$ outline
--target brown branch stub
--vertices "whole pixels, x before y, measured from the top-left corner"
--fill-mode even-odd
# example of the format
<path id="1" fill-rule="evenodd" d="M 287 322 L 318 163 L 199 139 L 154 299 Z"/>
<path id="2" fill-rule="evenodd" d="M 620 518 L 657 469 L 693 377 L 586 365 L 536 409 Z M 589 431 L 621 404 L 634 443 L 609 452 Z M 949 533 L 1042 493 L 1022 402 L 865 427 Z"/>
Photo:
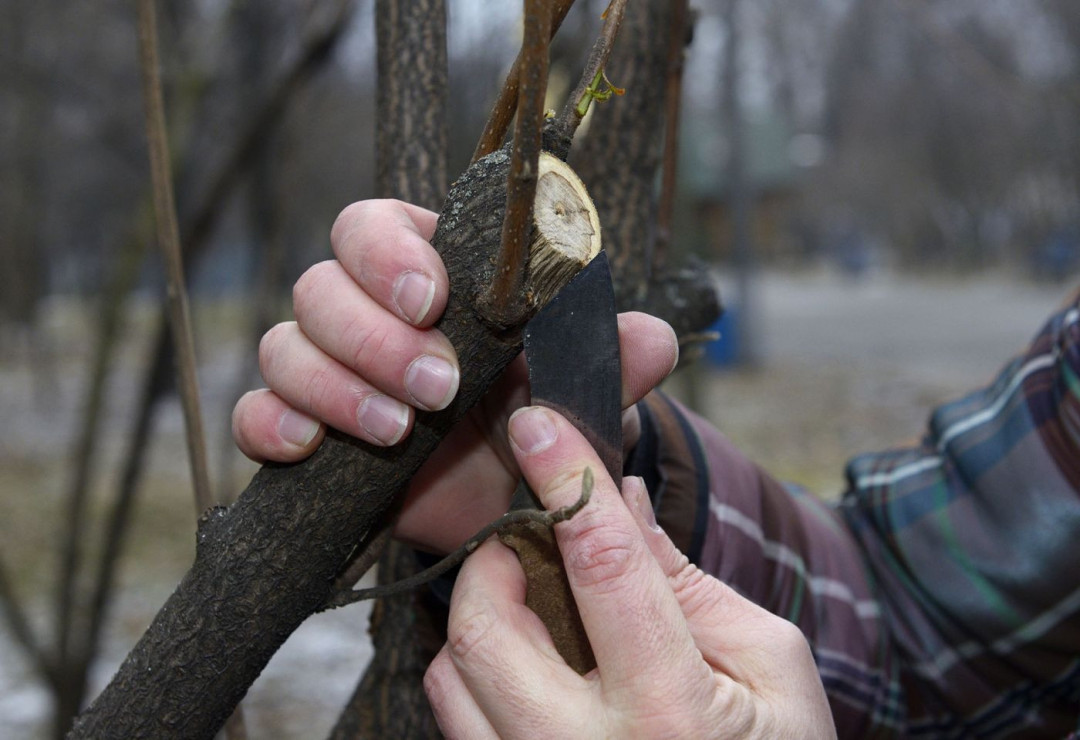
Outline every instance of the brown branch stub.
<path id="1" fill-rule="evenodd" d="M 472 157 L 473 162 L 501 148 L 505 137 L 515 113 L 519 90 L 519 82 L 523 61 L 524 49 L 515 60 L 492 109 Z M 549 38 L 553 38 L 574 3 L 574 0 L 555 0 L 552 10 Z"/>
<path id="2" fill-rule="evenodd" d="M 516 123 L 506 190 L 506 204 L 499 255 L 494 280 L 485 301 L 496 325 L 516 323 L 525 308 L 522 291 L 526 267 L 526 250 L 537 180 L 548 72 L 548 49 L 550 40 L 551 8 L 546 0 L 525 0 L 524 28 Z"/>

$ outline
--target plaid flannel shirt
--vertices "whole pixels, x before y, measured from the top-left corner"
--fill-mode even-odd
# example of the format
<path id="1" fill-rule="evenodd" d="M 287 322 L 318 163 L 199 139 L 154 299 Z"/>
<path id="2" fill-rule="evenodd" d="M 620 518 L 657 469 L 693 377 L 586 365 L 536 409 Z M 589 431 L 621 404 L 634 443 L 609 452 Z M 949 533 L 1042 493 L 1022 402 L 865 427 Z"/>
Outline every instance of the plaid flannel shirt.
<path id="1" fill-rule="evenodd" d="M 694 562 L 758 603 L 801 626 L 811 644 L 841 738 L 947 738 L 1066 737 L 1077 730 L 1080 705 L 1080 316 L 1076 302 L 1051 318 L 1024 355 L 1009 363 L 991 386 L 935 410 L 921 446 L 860 456 L 848 466 L 849 490 L 835 507 L 780 485 L 744 458 L 719 432 L 665 396 L 655 393 L 641 403 L 644 433 L 628 464 L 628 472 L 646 477 L 660 523 Z"/>

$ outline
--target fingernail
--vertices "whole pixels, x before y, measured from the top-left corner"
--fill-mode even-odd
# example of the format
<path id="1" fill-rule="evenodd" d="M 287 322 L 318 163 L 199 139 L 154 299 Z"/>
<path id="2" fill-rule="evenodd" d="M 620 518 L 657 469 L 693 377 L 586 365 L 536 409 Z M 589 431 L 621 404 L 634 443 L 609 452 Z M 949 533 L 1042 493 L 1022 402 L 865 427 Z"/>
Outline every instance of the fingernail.
<path id="1" fill-rule="evenodd" d="M 624 479 L 624 487 L 629 487 L 629 493 L 640 517 L 651 530 L 661 532 L 662 528 L 658 525 L 652 503 L 643 479 L 639 477 L 633 476 Z"/>
<path id="2" fill-rule="evenodd" d="M 393 287 L 393 298 L 400 312 L 415 324 L 419 324 L 426 316 L 432 304 L 435 292 L 435 285 L 433 281 L 421 272 L 404 272 L 396 280 Z"/>
<path id="3" fill-rule="evenodd" d="M 301 448 L 307 447 L 319 431 L 320 423 L 305 415 L 294 410 L 289 409 L 282 413 L 278 423 L 277 429 L 280 437 L 287 442 Z"/>
<path id="4" fill-rule="evenodd" d="M 403 436 L 408 424 L 408 407 L 396 400 L 384 395 L 372 395 L 365 399 L 360 406 L 357 413 L 359 424 L 373 437 L 387 446 L 396 444 Z"/>
<path id="5" fill-rule="evenodd" d="M 455 366 L 441 358 L 426 355 L 418 358 L 409 365 L 405 375 L 404 384 L 407 391 L 417 404 L 429 410 L 440 410 L 446 407 L 457 393 L 460 377 L 459 372 Z"/>
<path id="6" fill-rule="evenodd" d="M 516 411 L 511 417 L 508 424 L 510 441 L 520 450 L 529 455 L 543 451 L 552 445 L 558 436 L 557 428 L 549 412 L 541 407 L 525 407 Z"/>

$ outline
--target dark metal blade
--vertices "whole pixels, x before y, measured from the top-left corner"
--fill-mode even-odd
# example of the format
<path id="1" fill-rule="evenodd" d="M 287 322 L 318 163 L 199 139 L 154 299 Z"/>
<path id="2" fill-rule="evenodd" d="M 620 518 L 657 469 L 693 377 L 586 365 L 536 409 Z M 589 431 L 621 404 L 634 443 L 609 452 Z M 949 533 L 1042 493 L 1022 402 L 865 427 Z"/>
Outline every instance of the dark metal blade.
<path id="1" fill-rule="evenodd" d="M 602 251 L 527 324 L 524 334 L 524 344 L 529 373 L 533 404 L 550 407 L 566 417 L 586 438 L 598 453 L 608 472 L 618 485 L 621 481 L 623 449 L 622 445 L 621 366 L 615 301 L 607 255 Z"/>

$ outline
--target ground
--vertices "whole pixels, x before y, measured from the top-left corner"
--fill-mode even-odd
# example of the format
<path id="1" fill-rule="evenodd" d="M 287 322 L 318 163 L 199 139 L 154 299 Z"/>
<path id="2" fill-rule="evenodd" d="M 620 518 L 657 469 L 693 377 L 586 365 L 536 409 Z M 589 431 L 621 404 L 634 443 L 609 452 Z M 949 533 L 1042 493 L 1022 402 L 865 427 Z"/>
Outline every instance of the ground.
<path id="1" fill-rule="evenodd" d="M 997 368 L 1029 338 L 1066 294 L 1064 287 L 1044 287 L 998 275 L 966 279 L 915 279 L 878 275 L 856 283 L 827 273 L 793 275 L 767 274 L 758 285 L 750 311 L 760 362 L 753 370 L 719 370 L 704 364 L 679 372 L 667 387 L 693 403 L 755 460 L 779 477 L 805 486 L 825 497 L 835 497 L 843 489 L 843 463 L 853 454 L 902 444 L 920 436 L 930 407 L 990 381 Z M 47 636 L 62 505 L 92 347 L 94 314 L 84 303 L 69 298 L 49 303 L 39 334 L 47 361 L 34 364 L 14 333 L 0 334 L 0 417 L 7 422 L 0 433 L 0 555 L 16 574 L 16 585 L 42 634 Z M 94 669 L 94 692 L 100 689 L 185 571 L 193 550 L 194 515 L 184 453 L 179 403 L 165 404 L 154 440 L 104 657 Z M 311 619 L 274 659 L 244 704 L 252 739 L 324 737 L 367 660 L 366 609 L 360 605 Z M 211 468 L 221 490 L 237 493 L 255 468 L 237 457 L 227 438 L 227 413 L 238 390 L 256 382 L 241 371 L 254 352 L 252 343 L 241 340 L 239 309 L 233 304 L 200 305 L 196 315 L 203 396 L 211 450 Z M 124 349 L 111 376 L 100 463 L 96 464 L 92 525 L 99 528 L 123 456 L 148 339 L 149 311 L 141 304 L 126 325 Z M 3 623 L 0 627 L 0 724 L 5 738 L 42 738 L 49 701 Z"/>

